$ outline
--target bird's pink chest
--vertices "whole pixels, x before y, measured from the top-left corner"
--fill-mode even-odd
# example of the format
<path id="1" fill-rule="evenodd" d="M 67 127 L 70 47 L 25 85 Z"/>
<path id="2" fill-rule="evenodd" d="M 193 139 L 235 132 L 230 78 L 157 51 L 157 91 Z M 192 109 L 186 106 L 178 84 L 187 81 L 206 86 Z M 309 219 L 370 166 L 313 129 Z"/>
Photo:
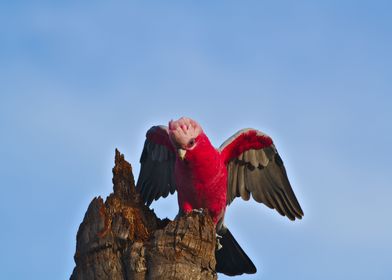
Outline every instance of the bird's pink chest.
<path id="1" fill-rule="evenodd" d="M 220 159 L 219 154 L 214 154 L 204 161 L 196 162 L 199 164 L 191 164 L 181 161 L 176 161 L 175 172 L 179 205 L 182 211 L 186 213 L 194 209 L 204 208 L 209 210 L 215 221 L 222 212 L 226 206 L 227 176 L 227 171 L 225 165 Z"/>

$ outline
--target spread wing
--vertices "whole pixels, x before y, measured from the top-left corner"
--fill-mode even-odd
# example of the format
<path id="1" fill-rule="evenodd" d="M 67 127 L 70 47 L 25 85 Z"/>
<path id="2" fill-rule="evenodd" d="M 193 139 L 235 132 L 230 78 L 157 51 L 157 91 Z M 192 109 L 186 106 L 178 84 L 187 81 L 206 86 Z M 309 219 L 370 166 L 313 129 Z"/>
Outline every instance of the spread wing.
<path id="1" fill-rule="evenodd" d="M 143 151 L 140 159 L 141 167 L 140 172 L 136 186 L 144 202 L 149 206 L 155 198 L 155 200 L 161 197 L 167 197 L 169 193 L 173 194 L 176 189 L 174 175 L 175 153 L 169 138 L 167 126 L 153 126 L 147 131 Z"/>
<path id="2" fill-rule="evenodd" d="M 221 154 L 227 166 L 228 174 L 227 205 L 229 204 L 237 197 L 241 197 L 245 200 L 249 200 L 251 194 L 256 201 L 263 203 L 269 207 L 278 211 L 281 215 L 286 216 L 291 220 L 302 219 L 303 212 L 300 206 L 289 182 L 283 162 L 276 149 L 271 138 L 267 135 L 259 131 L 252 129 L 245 129 L 236 133 L 224 143 L 220 148 Z"/>

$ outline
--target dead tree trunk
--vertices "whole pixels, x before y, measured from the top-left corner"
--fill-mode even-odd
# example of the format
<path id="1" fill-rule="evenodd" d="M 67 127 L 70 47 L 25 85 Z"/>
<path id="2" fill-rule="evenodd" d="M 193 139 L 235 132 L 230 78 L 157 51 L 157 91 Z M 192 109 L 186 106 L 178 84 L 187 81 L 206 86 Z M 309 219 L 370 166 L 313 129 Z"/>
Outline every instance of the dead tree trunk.
<path id="1" fill-rule="evenodd" d="M 99 197 L 92 200 L 77 233 L 76 252 L 74 257 L 76 265 L 70 279 L 74 280 L 109 279 L 114 280 L 137 279 L 217 279 L 215 268 L 215 228 L 211 219 L 208 214 L 191 213 L 174 221 L 158 219 L 153 211 L 143 204 L 135 190 L 134 180 L 131 166 L 125 159 L 116 149 L 115 164 L 113 171 L 114 192 L 108 196 L 105 202 Z"/>

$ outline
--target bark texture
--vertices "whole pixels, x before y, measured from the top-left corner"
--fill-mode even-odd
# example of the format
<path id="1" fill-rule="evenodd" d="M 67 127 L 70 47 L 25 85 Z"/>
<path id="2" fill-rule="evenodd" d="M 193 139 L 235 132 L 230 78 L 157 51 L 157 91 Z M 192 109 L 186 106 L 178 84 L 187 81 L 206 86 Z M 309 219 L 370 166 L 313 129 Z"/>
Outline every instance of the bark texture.
<path id="1" fill-rule="evenodd" d="M 139 280 L 152 279 L 217 279 L 215 268 L 215 227 L 208 213 L 193 213 L 172 221 L 167 219 L 161 220 L 156 217 L 155 213 L 142 203 L 136 190 L 131 166 L 120 152 L 116 150 L 113 176 L 114 192 L 108 196 L 105 202 L 99 197 L 92 200 L 77 233 L 76 252 L 74 257 L 76 265 L 71 276 L 70 280 L 95 279 L 109 279 L 116 280 L 135 279 Z"/>

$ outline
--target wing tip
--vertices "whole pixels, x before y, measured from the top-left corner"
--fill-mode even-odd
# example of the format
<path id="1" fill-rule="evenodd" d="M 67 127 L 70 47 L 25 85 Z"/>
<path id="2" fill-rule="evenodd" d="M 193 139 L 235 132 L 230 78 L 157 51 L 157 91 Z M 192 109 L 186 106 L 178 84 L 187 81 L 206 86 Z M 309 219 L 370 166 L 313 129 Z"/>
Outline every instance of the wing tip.
<path id="1" fill-rule="evenodd" d="M 291 216 L 285 215 L 286 216 L 292 221 L 298 220 L 302 220 L 302 219 L 304 216 L 303 212 L 301 210 L 301 214 L 296 214 L 298 213 L 293 214 L 293 216 L 289 215 Z"/>

